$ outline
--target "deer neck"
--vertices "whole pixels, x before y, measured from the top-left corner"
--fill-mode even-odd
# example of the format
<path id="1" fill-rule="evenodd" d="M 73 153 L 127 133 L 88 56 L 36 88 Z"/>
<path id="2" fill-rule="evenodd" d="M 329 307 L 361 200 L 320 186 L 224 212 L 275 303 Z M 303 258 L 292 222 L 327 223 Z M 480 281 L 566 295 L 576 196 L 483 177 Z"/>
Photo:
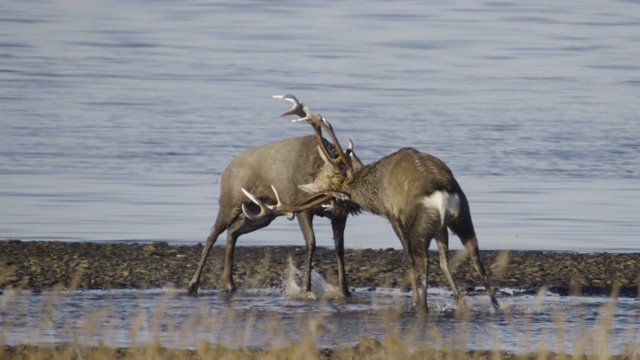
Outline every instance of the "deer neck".
<path id="1" fill-rule="evenodd" d="M 384 216 L 385 210 L 384 203 L 384 199 L 381 199 L 379 191 L 382 173 L 382 168 L 378 166 L 378 162 L 363 166 L 363 167 L 353 174 L 353 177 L 349 183 L 345 187 L 345 191 L 349 193 L 353 202 L 355 203 L 365 210 L 375 214 Z"/>

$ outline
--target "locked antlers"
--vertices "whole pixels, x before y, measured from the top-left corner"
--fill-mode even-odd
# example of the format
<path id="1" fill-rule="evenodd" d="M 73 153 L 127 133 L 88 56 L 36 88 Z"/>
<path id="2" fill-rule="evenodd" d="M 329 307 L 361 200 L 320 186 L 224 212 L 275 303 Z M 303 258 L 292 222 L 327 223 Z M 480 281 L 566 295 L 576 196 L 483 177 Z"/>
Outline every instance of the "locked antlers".
<path id="1" fill-rule="evenodd" d="M 334 172 L 341 173 L 340 164 L 346 168 L 348 175 L 353 171 L 351 162 L 343 150 L 336 137 L 331 124 L 319 114 L 317 115 L 312 112 L 293 95 L 279 95 L 273 96 L 273 98 L 285 100 L 294 104 L 290 109 L 281 114 L 281 116 L 298 115 L 299 119 L 292 120 L 292 122 L 299 122 L 306 121 L 314 128 L 318 144 L 327 159 L 334 167 Z M 325 142 L 322 137 L 322 132 L 323 128 L 334 144 L 337 157 L 334 157 L 327 148 Z M 353 144 L 349 139 L 349 145 L 348 150 L 352 152 Z"/>
<path id="2" fill-rule="evenodd" d="M 331 125 L 325 118 L 312 112 L 293 95 L 278 95 L 273 98 L 281 99 L 292 103 L 294 105 L 290 109 L 281 114 L 281 116 L 298 115 L 299 119 L 292 120 L 292 122 L 299 122 L 306 121 L 314 128 L 319 147 L 325 160 L 333 166 L 333 170 L 336 174 L 340 174 L 346 171 L 346 177 L 351 176 L 353 169 L 350 159 L 340 145 L 336 137 Z M 272 184 L 272 189 L 276 198 L 277 203 L 273 205 L 266 204 L 253 194 L 244 188 L 240 188 L 248 198 L 260 208 L 260 212 L 256 215 L 248 209 L 247 204 L 242 203 L 242 210 L 246 217 L 253 221 L 259 220 L 270 217 L 286 215 L 289 220 L 293 219 L 296 213 L 308 210 L 318 206 L 322 206 L 328 211 L 332 210 L 335 205 L 335 199 L 346 200 L 350 197 L 343 192 L 331 190 L 322 191 L 315 193 L 297 205 L 289 205 L 282 202 L 276 189 Z M 322 136 L 322 129 L 326 132 L 333 142 L 336 155 L 335 157 L 327 147 L 327 143 Z M 347 152 L 353 152 L 353 144 L 350 139 Z"/>
<path id="3" fill-rule="evenodd" d="M 309 197 L 297 205 L 288 205 L 283 203 L 280 198 L 276 189 L 272 184 L 272 189 L 276 198 L 277 203 L 273 205 L 266 204 L 250 192 L 244 188 L 240 188 L 246 196 L 260 208 L 260 212 L 257 214 L 251 213 L 246 204 L 242 203 L 242 211 L 248 219 L 254 221 L 273 216 L 286 215 L 289 220 L 293 219 L 296 213 L 308 210 L 317 206 L 322 206 L 327 211 L 333 210 L 335 203 L 335 199 L 346 199 L 349 197 L 345 194 L 337 191 L 330 191 L 317 193 Z"/>

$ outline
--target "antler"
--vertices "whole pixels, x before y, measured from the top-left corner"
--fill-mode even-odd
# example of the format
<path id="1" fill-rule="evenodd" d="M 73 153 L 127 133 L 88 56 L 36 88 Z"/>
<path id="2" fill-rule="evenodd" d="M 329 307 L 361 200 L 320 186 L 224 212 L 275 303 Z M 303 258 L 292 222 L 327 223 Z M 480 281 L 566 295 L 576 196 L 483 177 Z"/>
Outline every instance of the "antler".
<path id="1" fill-rule="evenodd" d="M 256 214 L 251 213 L 244 203 L 242 205 L 243 212 L 247 218 L 253 221 L 260 220 L 268 216 L 275 216 L 286 215 L 289 220 L 293 220 L 295 213 L 304 211 L 320 205 L 324 207 L 327 212 L 333 209 L 335 205 L 334 198 L 343 198 L 345 195 L 337 192 L 323 192 L 314 194 L 297 205 L 289 205 L 282 203 L 282 202 L 276 189 L 273 185 L 271 186 L 276 198 L 277 204 L 273 205 L 266 204 L 257 197 L 244 188 L 240 188 L 246 196 L 253 202 L 260 207 L 260 213 Z M 331 204 L 324 204 L 329 200 Z"/>
<path id="2" fill-rule="evenodd" d="M 333 164 L 336 173 L 340 173 L 340 164 L 344 165 L 349 173 L 353 172 L 351 162 L 345 154 L 335 135 L 331 124 L 319 114 L 317 115 L 312 112 L 293 95 L 288 94 L 286 95 L 275 95 L 273 98 L 285 100 L 294 104 L 290 109 L 281 114 L 281 116 L 298 115 L 299 119 L 292 120 L 292 122 L 298 122 L 307 121 L 314 129 L 319 146 L 329 162 Z M 332 140 L 338 157 L 335 159 L 324 143 L 322 136 L 322 129 L 324 129 Z M 349 141 L 349 149 L 353 149 L 352 141 Z"/>

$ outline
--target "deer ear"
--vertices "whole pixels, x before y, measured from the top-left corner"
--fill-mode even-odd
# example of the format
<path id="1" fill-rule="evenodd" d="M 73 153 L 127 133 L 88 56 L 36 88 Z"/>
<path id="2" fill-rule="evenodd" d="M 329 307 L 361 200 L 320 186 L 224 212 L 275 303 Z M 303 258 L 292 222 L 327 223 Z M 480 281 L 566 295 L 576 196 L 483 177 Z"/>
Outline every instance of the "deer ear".
<path id="1" fill-rule="evenodd" d="M 318 184 L 314 183 L 310 183 L 308 184 L 298 185 L 298 189 L 299 188 L 304 191 L 311 194 L 314 194 L 321 191 L 322 190 Z"/>

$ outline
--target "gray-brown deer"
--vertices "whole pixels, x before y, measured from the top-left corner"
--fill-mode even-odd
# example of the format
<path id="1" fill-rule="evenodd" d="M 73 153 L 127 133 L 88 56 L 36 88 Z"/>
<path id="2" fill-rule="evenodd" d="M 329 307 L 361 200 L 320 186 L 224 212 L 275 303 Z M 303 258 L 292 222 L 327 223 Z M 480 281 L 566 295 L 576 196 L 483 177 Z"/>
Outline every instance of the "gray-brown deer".
<path id="1" fill-rule="evenodd" d="M 428 248 L 433 237 L 438 245 L 441 268 L 459 304 L 464 306 L 464 300 L 456 286 L 449 269 L 448 252 L 448 228 L 460 238 L 484 284 L 494 307 L 500 308 L 485 269 L 479 257 L 478 244 L 467 199 L 451 170 L 438 158 L 411 148 L 403 148 L 369 165 L 364 165 L 353 152 L 343 152 L 329 123 L 322 117 L 313 113 L 292 95 L 279 97 L 294 104 L 286 114 L 298 114 L 301 118 L 294 121 L 306 121 L 313 126 L 317 139 L 322 139 L 322 129 L 332 138 L 337 157 L 322 142 L 318 143 L 325 162 L 324 170 L 313 182 L 300 187 L 314 194 L 313 199 L 347 199 L 367 211 L 388 218 L 403 247 L 409 264 L 409 275 L 413 292 L 413 303 L 417 306 L 421 303 L 427 311 Z M 418 269 L 422 274 L 422 299 L 418 285 Z M 287 207 L 288 211 L 301 210 L 306 207 Z M 264 212 L 281 208 L 265 209 L 263 204 L 258 204 Z"/>
<path id="2" fill-rule="evenodd" d="M 236 242 L 239 236 L 267 226 L 278 216 L 288 215 L 291 220 L 295 214 L 288 212 L 273 212 L 259 219 L 246 217 L 241 210 L 257 211 L 256 205 L 245 197 L 241 191 L 241 187 L 247 189 L 256 195 L 262 202 L 273 203 L 278 202 L 271 189 L 272 184 L 278 188 L 284 201 L 296 204 L 303 202 L 309 195 L 299 188 L 297 184 L 316 181 L 316 176 L 322 171 L 323 161 L 317 150 L 318 140 L 313 136 L 306 136 L 281 141 L 252 148 L 243 152 L 233 159 L 221 175 L 220 184 L 219 211 L 215 222 L 204 246 L 197 269 L 188 286 L 188 294 L 197 294 L 202 271 L 209 253 L 220 234 L 227 230 L 227 240 L 224 265 L 223 280 L 225 288 L 229 291 L 236 290 L 232 275 L 234 252 Z M 311 288 L 311 280 L 312 260 L 315 249 L 315 236 L 313 231 L 312 222 L 314 216 L 326 217 L 330 219 L 333 233 L 337 263 L 340 292 L 346 296 L 350 296 L 344 266 L 344 232 L 348 214 L 360 211 L 351 203 L 341 201 L 340 205 L 329 208 L 317 205 L 296 214 L 307 247 L 306 266 L 303 281 L 302 290 L 309 292 Z M 319 141 L 333 149 L 332 145 L 321 139 Z"/>

